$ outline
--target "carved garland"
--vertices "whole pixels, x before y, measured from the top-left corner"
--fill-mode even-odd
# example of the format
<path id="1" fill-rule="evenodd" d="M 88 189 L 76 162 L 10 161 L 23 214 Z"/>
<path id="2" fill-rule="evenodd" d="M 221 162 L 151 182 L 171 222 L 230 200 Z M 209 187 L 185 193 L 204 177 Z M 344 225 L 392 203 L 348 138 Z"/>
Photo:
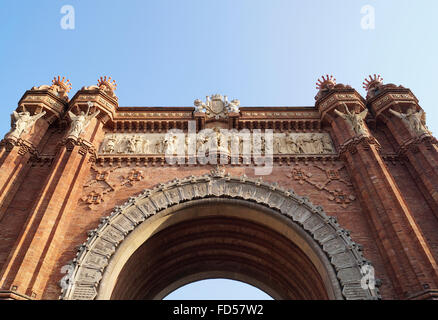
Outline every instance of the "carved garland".
<path id="1" fill-rule="evenodd" d="M 371 264 L 363 257 L 361 247 L 351 239 L 349 232 L 341 228 L 335 217 L 328 217 L 320 206 L 315 206 L 309 202 L 308 198 L 299 196 L 292 190 L 287 191 L 274 184 L 265 183 L 260 179 L 256 181 L 245 176 L 238 178 L 225 175 L 224 171 L 217 170 L 203 176 L 197 177 L 192 176 L 181 180 L 177 179 L 166 184 L 161 184 L 153 189 L 148 189 L 136 197 L 132 197 L 123 205 L 115 208 L 113 212 L 107 217 L 102 219 L 98 227 L 89 233 L 88 239 L 78 250 L 76 257 L 71 264 L 71 271 L 67 282 L 68 286 L 62 290 L 61 299 L 68 299 L 93 300 L 97 295 L 99 284 L 105 269 L 119 244 L 126 238 L 129 233 L 148 218 L 167 208 L 190 200 L 213 197 L 222 197 L 237 198 L 262 204 L 277 211 L 300 225 L 319 245 L 330 261 L 337 275 L 345 299 L 380 299 L 378 289 L 362 289 L 361 284 L 362 275 L 360 267 Z"/>

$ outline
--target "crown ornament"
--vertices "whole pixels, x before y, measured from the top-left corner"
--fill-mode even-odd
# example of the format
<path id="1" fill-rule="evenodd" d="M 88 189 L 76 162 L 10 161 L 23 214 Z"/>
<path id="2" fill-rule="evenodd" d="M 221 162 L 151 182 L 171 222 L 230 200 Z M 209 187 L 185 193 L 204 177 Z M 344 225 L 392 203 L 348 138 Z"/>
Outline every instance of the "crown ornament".
<path id="1" fill-rule="evenodd" d="M 116 81 L 111 78 L 112 77 L 102 76 L 98 80 L 98 86 L 99 90 L 101 90 L 112 97 L 115 97 L 114 91 L 116 90 L 117 86 Z"/>
<path id="2" fill-rule="evenodd" d="M 380 89 L 384 87 L 388 87 L 383 84 L 383 78 L 379 75 L 374 74 L 373 76 L 369 74 L 368 78 L 365 78 L 363 84 L 363 88 L 367 91 L 367 95 L 366 98 L 368 99 L 372 98 L 378 94 Z"/>
<path id="3" fill-rule="evenodd" d="M 66 81 L 65 77 L 55 76 L 53 80 L 52 81 L 52 85 L 47 85 L 35 86 L 30 89 L 33 91 L 40 91 L 45 90 L 49 91 L 55 95 L 63 100 L 68 101 L 68 92 L 71 90 L 72 86 L 69 80 L 67 79 Z"/>
<path id="4" fill-rule="evenodd" d="M 69 79 L 66 80 L 65 77 L 55 76 L 52 82 L 51 88 L 56 88 L 65 92 L 66 94 L 69 93 L 72 87 L 72 86 Z"/>
<path id="5" fill-rule="evenodd" d="M 317 80 L 316 87 L 316 89 L 320 90 L 328 90 L 332 88 L 336 85 L 336 79 L 332 76 L 334 75 L 329 75 L 327 74 L 326 76 L 322 76 L 321 78 Z"/>
<path id="6" fill-rule="evenodd" d="M 315 95 L 315 100 L 318 100 L 327 94 L 329 90 L 333 89 L 336 85 L 336 79 L 332 76 L 334 75 L 328 75 L 328 73 L 325 77 L 324 75 L 316 81 L 316 89 L 318 89 L 319 90 L 316 96 Z"/>
<path id="7" fill-rule="evenodd" d="M 373 76 L 369 75 L 369 78 L 365 78 L 364 82 L 363 83 L 363 88 L 368 92 L 373 89 L 383 84 L 383 78 L 379 75 L 374 74 Z"/>

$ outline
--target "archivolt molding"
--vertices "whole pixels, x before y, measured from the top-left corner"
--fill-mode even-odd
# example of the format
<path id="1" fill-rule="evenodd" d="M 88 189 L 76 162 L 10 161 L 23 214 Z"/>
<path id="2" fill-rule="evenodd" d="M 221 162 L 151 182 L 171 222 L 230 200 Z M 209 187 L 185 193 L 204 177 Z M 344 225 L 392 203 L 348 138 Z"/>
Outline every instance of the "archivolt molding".
<path id="1" fill-rule="evenodd" d="M 88 239 L 78 250 L 76 257 L 71 263 L 70 273 L 63 279 L 64 286 L 60 299 L 70 299 L 91 300 L 96 298 L 102 276 L 117 248 L 130 232 L 147 219 L 165 209 L 181 203 L 197 199 L 207 198 L 222 197 L 246 200 L 264 205 L 274 210 L 298 224 L 315 240 L 326 255 L 336 273 L 345 299 L 380 299 L 378 289 L 363 289 L 361 285 L 362 273 L 360 268 L 371 263 L 363 257 L 361 247 L 351 239 L 349 232 L 341 228 L 335 217 L 329 217 L 320 206 L 315 206 L 306 198 L 295 194 L 293 190 L 284 190 L 275 184 L 270 184 L 244 176 L 240 177 L 233 177 L 220 170 L 214 170 L 209 174 L 197 177 L 192 176 L 184 179 L 177 179 L 165 184 L 161 184 L 152 189 L 148 189 L 136 197 L 132 197 L 124 204 L 115 208 L 109 216 L 102 219 L 98 227 L 89 233 Z"/>

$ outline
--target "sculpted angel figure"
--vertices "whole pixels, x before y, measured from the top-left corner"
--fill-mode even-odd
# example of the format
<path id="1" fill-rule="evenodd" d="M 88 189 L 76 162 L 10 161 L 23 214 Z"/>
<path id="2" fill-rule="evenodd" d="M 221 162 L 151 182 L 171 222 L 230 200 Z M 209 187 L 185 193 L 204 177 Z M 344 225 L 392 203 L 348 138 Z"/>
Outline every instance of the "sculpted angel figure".
<path id="1" fill-rule="evenodd" d="M 79 115 L 76 115 L 70 111 L 68 111 L 68 114 L 72 122 L 71 127 L 67 135 L 67 137 L 79 138 L 79 136 L 86 128 L 94 117 L 98 115 L 100 111 L 98 110 L 94 113 L 90 115 L 89 114 L 89 110 L 93 105 L 90 101 L 88 104 L 88 108 L 86 114 L 83 110 Z"/>
<path id="2" fill-rule="evenodd" d="M 43 111 L 38 114 L 31 116 L 29 112 L 27 111 L 18 112 L 14 111 L 11 115 L 11 131 L 7 135 L 8 137 L 18 139 L 23 133 L 27 133 L 37 120 L 44 116 L 47 112 Z"/>
<path id="3" fill-rule="evenodd" d="M 411 107 L 407 110 L 406 114 L 397 112 L 392 109 L 389 109 L 390 112 L 399 118 L 403 120 L 414 133 L 418 135 L 425 133 L 429 133 L 428 128 L 424 125 L 423 121 L 425 117 L 425 113 L 421 110 L 417 112 L 415 107 Z"/>
<path id="4" fill-rule="evenodd" d="M 345 114 L 341 112 L 336 109 L 334 110 L 336 114 L 337 114 L 349 123 L 352 127 L 356 135 L 368 135 L 367 129 L 366 129 L 364 121 L 368 111 L 367 109 L 359 113 L 349 111 L 347 106 L 344 104 L 346 112 Z"/>

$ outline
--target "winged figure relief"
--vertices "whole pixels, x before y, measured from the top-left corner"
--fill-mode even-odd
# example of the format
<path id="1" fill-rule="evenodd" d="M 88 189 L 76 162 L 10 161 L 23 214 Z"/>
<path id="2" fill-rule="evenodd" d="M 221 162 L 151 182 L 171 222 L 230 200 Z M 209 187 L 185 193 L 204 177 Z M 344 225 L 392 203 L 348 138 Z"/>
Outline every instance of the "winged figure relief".
<path id="1" fill-rule="evenodd" d="M 24 133 L 28 133 L 35 123 L 35 122 L 46 114 L 46 110 L 32 116 L 31 117 L 30 112 L 26 111 L 18 112 L 14 111 L 11 115 L 11 130 L 8 134 L 8 137 L 18 138 Z"/>
<path id="2" fill-rule="evenodd" d="M 365 119 L 368 112 L 368 110 L 366 109 L 359 113 L 354 112 L 350 112 L 347 106 L 344 104 L 346 112 L 345 114 L 341 112 L 336 109 L 334 110 L 337 115 L 338 115 L 348 122 L 352 127 L 352 128 L 356 135 L 368 135 L 368 133 L 364 120 Z"/>
<path id="3" fill-rule="evenodd" d="M 424 123 L 425 123 L 425 114 L 423 110 L 416 112 L 416 107 L 412 107 L 408 109 L 406 113 L 401 113 L 389 108 L 389 111 L 397 117 L 401 119 L 407 124 L 409 129 L 415 134 L 419 135 L 425 133 L 431 134 L 430 133 L 430 132 Z"/>
<path id="4" fill-rule="evenodd" d="M 72 121 L 70 129 L 67 135 L 67 137 L 71 137 L 78 138 L 83 131 L 87 128 L 92 119 L 98 115 L 100 111 L 98 110 L 92 114 L 90 116 L 89 112 L 90 108 L 91 108 L 92 104 L 89 104 L 89 106 L 87 110 L 87 112 L 81 111 L 79 115 L 75 115 L 72 111 L 68 111 L 68 115 L 71 121 Z"/>

